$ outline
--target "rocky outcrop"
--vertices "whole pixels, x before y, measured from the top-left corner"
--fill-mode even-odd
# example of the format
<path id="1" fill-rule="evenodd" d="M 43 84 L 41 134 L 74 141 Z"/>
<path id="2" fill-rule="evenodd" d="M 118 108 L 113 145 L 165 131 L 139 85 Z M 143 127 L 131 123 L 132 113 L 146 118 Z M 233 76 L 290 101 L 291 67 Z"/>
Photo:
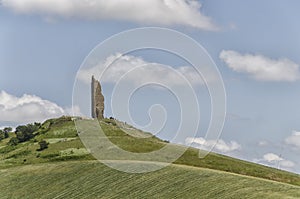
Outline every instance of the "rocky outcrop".
<path id="1" fill-rule="evenodd" d="M 93 75 L 92 77 L 91 88 L 91 101 L 92 99 L 91 106 L 92 116 L 93 118 L 102 119 L 104 118 L 104 97 L 102 94 L 102 92 L 100 82 L 95 79 Z"/>

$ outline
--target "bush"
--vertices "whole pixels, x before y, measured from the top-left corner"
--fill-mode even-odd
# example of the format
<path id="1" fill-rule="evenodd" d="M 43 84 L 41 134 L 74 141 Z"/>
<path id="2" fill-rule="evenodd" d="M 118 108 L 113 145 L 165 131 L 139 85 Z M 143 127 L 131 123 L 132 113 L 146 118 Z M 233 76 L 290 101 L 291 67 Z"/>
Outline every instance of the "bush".
<path id="1" fill-rule="evenodd" d="M 8 145 L 12 146 L 16 146 L 19 142 L 19 140 L 15 137 L 13 137 L 9 140 Z"/>
<path id="2" fill-rule="evenodd" d="M 48 144 L 50 143 L 48 143 L 44 140 L 43 140 L 38 143 L 40 146 L 41 147 L 37 150 L 40 151 L 41 151 L 48 148 Z"/>

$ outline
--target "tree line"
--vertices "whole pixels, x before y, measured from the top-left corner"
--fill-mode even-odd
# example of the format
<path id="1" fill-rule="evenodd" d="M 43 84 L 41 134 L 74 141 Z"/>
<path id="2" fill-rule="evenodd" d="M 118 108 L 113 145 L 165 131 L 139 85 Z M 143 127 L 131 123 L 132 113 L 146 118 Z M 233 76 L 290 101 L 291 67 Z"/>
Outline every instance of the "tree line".
<path id="1" fill-rule="evenodd" d="M 8 145 L 12 146 L 16 146 L 20 143 L 28 141 L 35 137 L 38 133 L 39 128 L 41 127 L 41 123 L 38 123 L 36 122 L 32 124 L 22 125 L 18 126 L 14 132 L 15 134 L 15 136 L 10 138 Z M 2 140 L 10 137 L 9 133 L 13 133 L 11 127 L 7 127 L 2 130 L 0 130 L 0 141 Z M 43 140 L 39 142 L 40 147 L 41 148 L 37 150 L 43 150 L 46 148 L 48 148 L 48 143 L 45 141 Z"/>

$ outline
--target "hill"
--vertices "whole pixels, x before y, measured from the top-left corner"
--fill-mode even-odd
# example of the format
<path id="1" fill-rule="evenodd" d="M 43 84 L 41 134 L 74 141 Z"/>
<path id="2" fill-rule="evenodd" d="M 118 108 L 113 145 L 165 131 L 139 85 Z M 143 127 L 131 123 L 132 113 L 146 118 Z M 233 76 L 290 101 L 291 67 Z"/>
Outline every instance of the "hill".
<path id="1" fill-rule="evenodd" d="M 100 198 L 143 198 L 147 197 L 162 198 L 221 198 L 262 198 L 300 198 L 300 176 L 295 174 L 236 159 L 218 154 L 211 153 L 203 159 L 198 159 L 198 149 L 190 148 L 172 165 L 158 171 L 142 174 L 130 174 L 114 170 L 96 161 L 85 148 L 78 136 L 72 118 L 68 117 L 48 120 L 41 125 L 38 130 L 34 132 L 35 137 L 28 141 L 12 146 L 7 145 L 9 139 L 0 140 L 0 187 L 1 193 L 0 198 Z M 140 138 L 130 136 L 126 134 L 117 127 L 114 120 L 105 119 L 100 122 L 110 140 L 120 147 L 126 150 L 140 153 L 155 150 L 164 146 L 166 142 L 139 130 L 129 127 L 134 135 L 141 135 Z M 39 141 L 44 140 L 49 143 L 48 148 L 39 152 Z M 82 120 L 91 126 L 91 120 Z M 125 164 L 123 160 L 117 164 Z M 133 164 L 142 164 L 137 162 Z"/>

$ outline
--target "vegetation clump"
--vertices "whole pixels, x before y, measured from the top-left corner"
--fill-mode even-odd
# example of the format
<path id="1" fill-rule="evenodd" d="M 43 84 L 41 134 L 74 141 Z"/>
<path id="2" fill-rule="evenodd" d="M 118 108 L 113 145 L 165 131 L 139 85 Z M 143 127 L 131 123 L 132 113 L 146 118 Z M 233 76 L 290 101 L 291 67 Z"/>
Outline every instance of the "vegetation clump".
<path id="1" fill-rule="evenodd" d="M 13 130 L 12 129 L 11 127 L 7 127 L 2 130 L 0 130 L 0 141 L 9 137 L 9 133 Z"/>
<path id="2" fill-rule="evenodd" d="M 19 141 L 16 137 L 13 137 L 9 140 L 8 145 L 13 146 L 14 146 L 18 145 Z"/>
<path id="3" fill-rule="evenodd" d="M 33 134 L 38 131 L 41 126 L 41 124 L 39 123 L 35 123 L 33 124 L 21 125 L 16 128 L 15 133 L 16 136 L 11 138 L 8 144 L 12 146 L 16 146 L 19 143 L 25 142 L 35 137 L 36 134 Z"/>
<path id="4" fill-rule="evenodd" d="M 49 143 L 48 143 L 44 140 L 43 140 L 38 143 L 40 147 L 38 150 L 39 151 L 43 151 L 43 150 L 48 148 Z"/>

